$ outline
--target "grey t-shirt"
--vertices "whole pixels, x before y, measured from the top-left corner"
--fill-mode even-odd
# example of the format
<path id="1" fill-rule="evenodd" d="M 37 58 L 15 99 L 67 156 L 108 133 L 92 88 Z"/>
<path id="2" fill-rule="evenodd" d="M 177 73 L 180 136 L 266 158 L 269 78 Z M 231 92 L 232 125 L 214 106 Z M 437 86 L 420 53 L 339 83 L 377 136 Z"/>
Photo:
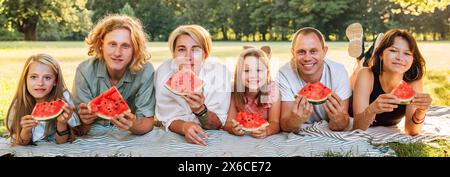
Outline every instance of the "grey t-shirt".
<path id="1" fill-rule="evenodd" d="M 322 75 L 320 82 L 337 94 L 342 100 L 348 99 L 352 94 L 350 86 L 347 72 L 342 64 L 337 63 L 326 58 L 323 63 L 324 67 Z M 291 62 L 288 62 L 279 69 L 276 79 L 279 85 L 281 96 L 281 101 L 291 102 L 295 101 L 295 96 L 307 83 L 301 79 L 297 73 L 291 65 Z M 328 118 L 322 104 L 318 105 L 313 105 L 313 112 L 310 118 L 306 123 L 311 123 L 316 122 L 322 120 L 328 120 Z"/>

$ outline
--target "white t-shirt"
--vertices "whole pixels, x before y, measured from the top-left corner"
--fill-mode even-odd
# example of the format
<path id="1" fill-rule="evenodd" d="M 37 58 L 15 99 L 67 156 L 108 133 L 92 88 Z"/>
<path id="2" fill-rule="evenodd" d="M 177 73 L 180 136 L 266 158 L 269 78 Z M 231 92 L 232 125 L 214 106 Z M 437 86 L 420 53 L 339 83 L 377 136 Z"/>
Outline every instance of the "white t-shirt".
<path id="1" fill-rule="evenodd" d="M 326 58 L 325 58 L 323 63 L 324 65 L 322 76 L 320 82 L 337 94 L 342 100 L 348 99 L 352 94 L 350 86 L 347 72 L 342 64 L 337 63 Z M 301 79 L 297 73 L 291 65 L 291 62 L 288 62 L 280 68 L 277 74 L 277 82 L 278 82 L 281 95 L 281 101 L 291 102 L 295 101 L 295 96 L 307 83 Z M 318 105 L 313 105 L 313 112 L 310 118 L 306 123 L 311 123 L 316 122 L 322 120 L 328 120 L 328 118 L 322 104 Z"/>
<path id="2" fill-rule="evenodd" d="M 180 96 L 174 94 L 164 86 L 167 81 L 176 71 L 176 64 L 173 59 L 169 59 L 159 66 L 156 72 L 155 79 L 156 106 L 155 108 L 156 118 L 161 121 L 168 131 L 168 128 L 174 120 L 181 120 L 199 123 L 199 121 L 193 113 L 186 101 Z M 223 125 L 227 118 L 227 114 L 230 102 L 231 94 L 231 89 L 230 82 L 231 74 L 225 65 L 213 58 L 209 58 L 205 60 L 203 65 L 200 70 L 198 77 L 204 82 L 203 93 L 205 97 L 204 103 L 209 111 L 214 112 L 219 118 Z"/>
<path id="3" fill-rule="evenodd" d="M 41 140 L 45 138 L 45 131 L 47 122 L 45 121 L 40 121 L 38 125 L 32 129 L 32 141 L 35 142 Z M 69 128 L 70 127 L 75 127 L 81 124 L 78 116 L 76 113 L 76 111 L 74 111 L 71 118 L 68 121 Z M 66 90 L 63 94 L 64 98 L 69 105 L 73 107 L 74 107 L 74 104 L 69 92 L 67 91 Z M 50 129 L 51 131 L 48 136 L 52 136 L 55 133 L 56 127 Z M 12 118 L 9 118 L 8 121 L 9 127 L 11 127 L 12 123 Z M 14 136 L 16 135 L 12 135 L 10 136 Z M 14 114 L 9 114 L 12 115 Z"/>

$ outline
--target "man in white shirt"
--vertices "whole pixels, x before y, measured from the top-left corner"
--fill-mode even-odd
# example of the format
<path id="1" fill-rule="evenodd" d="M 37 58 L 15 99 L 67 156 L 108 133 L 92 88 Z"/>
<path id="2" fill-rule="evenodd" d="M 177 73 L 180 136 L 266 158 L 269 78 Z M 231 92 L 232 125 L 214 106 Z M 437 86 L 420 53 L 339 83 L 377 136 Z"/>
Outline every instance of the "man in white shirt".
<path id="1" fill-rule="evenodd" d="M 226 66 L 211 58 L 208 58 L 211 48 L 211 38 L 209 34 L 203 27 L 196 25 L 185 25 L 179 27 L 172 32 L 169 38 L 169 46 L 174 59 L 170 59 L 164 62 L 156 71 L 155 89 L 156 93 L 156 117 L 162 122 L 166 129 L 184 136 L 187 142 L 195 144 L 206 145 L 205 139 L 209 137 L 202 129 L 221 129 L 227 118 L 227 112 L 229 107 L 231 92 L 230 79 L 231 75 Z M 172 75 L 184 67 L 190 67 L 204 84 L 202 92 L 181 96 L 175 94 L 165 87 L 165 84 Z"/>
<path id="2" fill-rule="evenodd" d="M 329 129 L 336 131 L 341 131 L 347 128 L 349 122 L 348 109 L 349 99 L 351 95 L 351 91 L 347 73 L 343 65 L 337 63 L 325 58 L 328 48 L 325 43 L 324 37 L 321 32 L 314 28 L 307 27 L 299 30 L 294 34 L 291 49 L 292 57 L 291 61 L 282 66 L 278 72 L 277 76 L 277 80 L 279 84 L 281 95 L 281 115 L 280 126 L 283 131 L 290 132 L 294 132 L 298 133 L 301 129 L 303 124 L 316 122 L 322 120 L 327 120 L 329 123 Z M 327 87 L 331 89 L 332 93 L 324 104 L 317 105 L 313 105 L 306 100 L 306 98 L 296 94 L 308 83 L 315 83 L 319 81 Z"/>

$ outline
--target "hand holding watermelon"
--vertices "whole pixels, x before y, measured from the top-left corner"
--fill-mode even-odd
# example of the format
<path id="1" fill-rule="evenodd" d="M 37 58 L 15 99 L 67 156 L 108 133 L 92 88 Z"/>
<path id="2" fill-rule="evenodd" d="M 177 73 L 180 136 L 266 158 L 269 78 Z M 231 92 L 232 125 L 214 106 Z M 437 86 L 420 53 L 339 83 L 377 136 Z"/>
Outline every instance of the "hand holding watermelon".
<path id="1" fill-rule="evenodd" d="M 198 113 L 204 109 L 204 102 L 205 98 L 203 94 L 204 93 L 192 93 L 194 94 L 190 94 L 183 96 L 183 97 L 188 104 L 192 111 L 193 112 Z"/>
<path id="2" fill-rule="evenodd" d="M 125 112 L 124 114 L 117 115 L 112 118 L 111 121 L 116 127 L 117 128 L 121 131 L 127 131 L 131 129 L 132 126 L 133 128 L 134 123 L 136 120 L 136 116 L 133 114 L 129 112 Z"/>
<path id="3" fill-rule="evenodd" d="M 313 108 L 312 104 L 308 102 L 306 97 L 301 95 L 297 95 L 297 97 L 291 110 L 290 114 L 291 116 L 289 117 L 293 117 L 296 119 L 301 121 L 301 123 L 302 123 L 308 120 L 311 114 L 312 114 Z"/>
<path id="4" fill-rule="evenodd" d="M 412 102 L 412 106 L 413 104 L 418 110 L 425 111 L 429 108 L 432 102 L 432 99 L 429 94 L 423 93 L 416 93 Z"/>
<path id="5" fill-rule="evenodd" d="M 378 96 L 376 100 L 369 105 L 368 110 L 373 113 L 378 114 L 385 112 L 392 112 L 393 110 L 394 109 L 398 107 L 398 105 L 400 102 L 395 95 L 389 94 L 382 94 Z"/>
<path id="6" fill-rule="evenodd" d="M 20 122 L 21 128 L 22 126 L 22 131 L 29 132 L 31 133 L 32 128 L 36 127 L 39 123 L 40 122 L 36 120 L 30 115 L 26 115 L 22 117 Z"/>
<path id="7" fill-rule="evenodd" d="M 266 137 L 267 137 L 267 127 L 263 127 L 259 129 L 252 132 L 251 135 L 251 136 L 255 138 L 262 139 Z"/>
<path id="8" fill-rule="evenodd" d="M 66 103 L 65 103 L 63 107 L 63 113 L 58 116 L 57 121 L 57 126 L 66 126 L 69 119 L 70 119 L 73 112 L 73 108 L 71 107 Z"/>
<path id="9" fill-rule="evenodd" d="M 241 126 L 240 123 L 236 121 L 231 121 L 232 123 L 232 131 L 231 133 L 238 136 L 242 136 L 246 133 L 245 132 L 242 128 L 242 124 Z"/>
<path id="10" fill-rule="evenodd" d="M 88 109 L 88 105 L 85 103 L 81 103 L 79 107 L 79 109 L 78 113 L 83 124 L 89 125 L 93 123 L 97 117 L 95 113 L 93 111 Z"/>
<path id="11" fill-rule="evenodd" d="M 343 102 L 339 96 L 336 93 L 332 92 L 327 98 L 327 100 L 323 106 L 330 120 L 343 120 L 348 117 L 347 111 L 344 109 Z"/>

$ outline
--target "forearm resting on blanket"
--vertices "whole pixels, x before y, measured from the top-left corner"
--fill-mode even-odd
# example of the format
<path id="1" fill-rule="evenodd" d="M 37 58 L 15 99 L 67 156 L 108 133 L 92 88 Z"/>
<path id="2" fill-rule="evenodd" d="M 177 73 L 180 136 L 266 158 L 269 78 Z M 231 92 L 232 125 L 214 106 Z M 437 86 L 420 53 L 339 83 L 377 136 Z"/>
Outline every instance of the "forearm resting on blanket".
<path id="1" fill-rule="evenodd" d="M 354 117 L 353 128 L 354 129 L 356 129 L 367 130 L 372 123 L 375 119 L 376 113 L 372 111 L 372 110 L 369 105 L 363 112 L 359 113 L 355 113 Z"/>
<path id="2" fill-rule="evenodd" d="M 214 129 L 218 129 L 222 126 L 220 121 L 216 114 L 210 111 L 205 115 L 207 116 L 199 117 L 198 117 L 201 127 L 205 129 L 210 129 L 210 130 Z"/>
<path id="3" fill-rule="evenodd" d="M 134 123 L 133 122 L 133 126 L 129 129 L 132 134 L 141 135 L 146 134 L 144 133 L 150 132 L 153 128 L 154 122 L 154 118 L 152 117 L 148 117 L 144 118 L 136 119 Z"/>

